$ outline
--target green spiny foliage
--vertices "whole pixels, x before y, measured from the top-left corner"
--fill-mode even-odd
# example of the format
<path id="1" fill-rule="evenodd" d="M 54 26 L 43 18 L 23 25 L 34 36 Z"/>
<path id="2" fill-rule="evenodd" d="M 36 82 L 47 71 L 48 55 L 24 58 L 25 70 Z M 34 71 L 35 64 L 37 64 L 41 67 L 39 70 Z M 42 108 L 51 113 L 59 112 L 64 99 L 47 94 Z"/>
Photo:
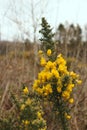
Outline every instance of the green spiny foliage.
<path id="1" fill-rule="evenodd" d="M 55 50 L 54 41 L 53 42 L 54 33 L 52 33 L 52 29 L 50 25 L 48 23 L 44 17 L 42 19 L 42 24 L 41 22 L 42 29 L 38 32 L 42 34 L 42 36 L 40 40 L 42 43 L 42 50 L 45 52 L 47 52 L 48 49 L 51 49 L 53 52 Z"/>
<path id="2" fill-rule="evenodd" d="M 22 90 L 20 90 L 20 95 L 14 95 L 16 94 L 12 92 L 10 98 L 11 101 L 14 109 L 12 109 L 9 111 L 6 110 L 5 114 L 3 116 L 3 112 L 1 117 L 1 114 L 0 116 L 0 130 L 47 130 L 46 122 L 43 117 L 44 114 L 41 106 L 39 102 L 39 100 L 37 100 L 36 95 L 32 92 L 29 91 L 28 87 L 25 86 L 24 85 Z"/>

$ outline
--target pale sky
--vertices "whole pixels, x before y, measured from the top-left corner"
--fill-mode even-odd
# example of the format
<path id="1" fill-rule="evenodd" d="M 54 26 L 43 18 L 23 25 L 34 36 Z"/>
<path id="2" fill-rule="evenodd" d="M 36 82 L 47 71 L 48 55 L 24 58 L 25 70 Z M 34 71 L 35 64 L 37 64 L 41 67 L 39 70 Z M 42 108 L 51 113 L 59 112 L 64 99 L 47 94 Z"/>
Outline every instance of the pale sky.
<path id="1" fill-rule="evenodd" d="M 1 39 L 5 39 L 9 40 L 16 39 L 23 39 L 29 37 L 31 40 L 33 37 L 33 24 L 32 20 L 33 18 L 35 22 L 34 22 L 38 28 L 37 31 L 39 30 L 40 26 L 39 27 L 40 23 L 41 17 L 45 16 L 47 20 L 54 29 L 61 23 L 65 24 L 66 22 L 66 21 L 70 24 L 74 23 L 75 24 L 80 24 L 83 28 L 86 24 L 87 26 L 87 13 L 86 15 L 87 9 L 87 0 L 0 0 L 0 29 Z M 32 17 L 32 12 L 34 15 L 34 17 Z M 32 6 L 34 10 L 32 11 Z M 33 5 L 32 3 L 33 1 Z M 25 35 L 24 33 L 25 31 Z"/>

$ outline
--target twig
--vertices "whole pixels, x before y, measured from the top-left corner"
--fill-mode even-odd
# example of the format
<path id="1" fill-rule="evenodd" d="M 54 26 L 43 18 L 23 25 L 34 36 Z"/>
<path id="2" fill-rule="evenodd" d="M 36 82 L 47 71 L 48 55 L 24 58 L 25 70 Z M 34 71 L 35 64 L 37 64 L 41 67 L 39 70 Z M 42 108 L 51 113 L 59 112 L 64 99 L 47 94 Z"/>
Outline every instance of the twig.
<path id="1" fill-rule="evenodd" d="M 1 108 L 3 103 L 8 90 L 9 86 L 9 81 L 7 84 L 3 95 L 2 98 L 0 105 L 0 110 Z"/>
<path id="2" fill-rule="evenodd" d="M 87 97 L 86 95 L 83 99 L 78 102 L 78 104 L 81 104 Z M 71 109 L 75 107 L 75 106 L 74 104 L 71 108 Z"/>

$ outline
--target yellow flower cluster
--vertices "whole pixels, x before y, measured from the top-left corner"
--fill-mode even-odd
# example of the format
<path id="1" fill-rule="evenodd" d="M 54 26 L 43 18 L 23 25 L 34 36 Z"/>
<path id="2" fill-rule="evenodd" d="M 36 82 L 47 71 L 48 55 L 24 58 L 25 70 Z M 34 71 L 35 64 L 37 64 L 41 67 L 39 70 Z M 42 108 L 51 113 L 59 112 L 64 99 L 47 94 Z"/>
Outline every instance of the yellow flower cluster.
<path id="1" fill-rule="evenodd" d="M 71 83 L 67 84 L 65 91 L 62 92 L 62 96 L 65 100 L 70 99 L 70 97 L 74 87 L 74 84 L 73 83 L 69 84 Z"/>
<path id="2" fill-rule="evenodd" d="M 20 108 L 20 110 L 24 110 L 25 108 L 25 104 L 22 104 Z"/>
<path id="3" fill-rule="evenodd" d="M 41 58 L 40 62 L 41 66 L 45 66 L 46 65 L 46 61 L 44 57 L 41 57 Z"/>
<path id="4" fill-rule="evenodd" d="M 71 120 L 71 116 L 66 113 L 65 114 L 65 118 L 69 120 L 70 118 Z"/>
<path id="5" fill-rule="evenodd" d="M 29 98 L 28 97 L 26 101 L 25 102 L 25 103 L 27 106 L 31 104 L 32 102 L 33 101 Z"/>
<path id="6" fill-rule="evenodd" d="M 24 95 L 25 94 L 28 94 L 29 92 L 28 88 L 26 86 L 23 90 Z"/>
<path id="7" fill-rule="evenodd" d="M 59 93 L 60 99 L 61 97 L 64 101 L 68 101 L 69 103 L 73 103 L 74 101 L 74 100 L 71 96 L 73 89 L 75 86 L 75 84 L 80 84 L 81 82 L 81 80 L 79 80 L 79 75 L 78 75 L 72 71 L 70 73 L 67 68 L 66 61 L 62 56 L 63 55 L 59 54 L 56 59 L 55 61 L 47 60 L 45 59 L 47 58 L 41 57 L 40 63 L 42 67 L 43 65 L 43 69 L 38 75 L 37 81 L 36 79 L 33 86 L 33 90 L 37 92 L 39 94 L 43 96 L 48 96 L 53 94 L 54 92 L 54 85 L 56 88 L 56 92 Z M 51 50 L 48 50 L 47 53 L 47 55 L 51 56 Z"/>
<path id="8" fill-rule="evenodd" d="M 43 123 L 44 124 L 43 128 L 38 129 L 41 130 L 47 130 L 46 122 L 43 118 L 42 115 L 43 117 L 43 110 L 42 112 L 41 110 L 37 112 L 36 115 L 37 116 L 36 119 L 35 119 L 30 123 L 33 125 L 37 125 L 37 126 L 41 123 L 42 124 Z"/>
<path id="9" fill-rule="evenodd" d="M 42 117 L 42 113 L 38 111 L 37 114 L 37 116 L 40 120 Z"/>
<path id="10" fill-rule="evenodd" d="M 23 96 L 22 100 L 20 102 L 20 114 L 19 118 L 20 117 L 19 119 L 21 124 L 20 126 L 26 129 L 23 130 L 30 129 L 31 129 L 31 127 L 36 129 L 45 130 L 47 129 L 46 125 L 46 121 L 44 120 L 43 115 L 42 107 L 41 107 L 39 102 L 40 101 L 36 102 L 37 100 L 33 98 L 29 97 L 28 93 L 26 96 L 26 92 L 28 92 L 28 90 L 26 86 L 23 90 L 24 93 Z M 47 87 L 48 87 L 46 90 L 47 94 L 49 91 L 49 86 L 50 88 L 49 84 Z"/>
<path id="11" fill-rule="evenodd" d="M 32 102 L 32 99 L 28 98 L 27 98 L 24 103 L 21 104 L 20 109 L 22 111 L 28 106 L 30 106 Z"/>
<path id="12" fill-rule="evenodd" d="M 28 120 L 22 120 L 22 123 L 26 126 L 30 124 L 30 121 Z"/>
<path id="13" fill-rule="evenodd" d="M 46 96 L 52 93 L 52 88 L 50 84 L 43 85 L 42 88 L 38 87 L 36 83 L 36 86 L 35 83 L 33 87 L 35 91 L 36 90 L 40 95 L 42 95 Z"/>

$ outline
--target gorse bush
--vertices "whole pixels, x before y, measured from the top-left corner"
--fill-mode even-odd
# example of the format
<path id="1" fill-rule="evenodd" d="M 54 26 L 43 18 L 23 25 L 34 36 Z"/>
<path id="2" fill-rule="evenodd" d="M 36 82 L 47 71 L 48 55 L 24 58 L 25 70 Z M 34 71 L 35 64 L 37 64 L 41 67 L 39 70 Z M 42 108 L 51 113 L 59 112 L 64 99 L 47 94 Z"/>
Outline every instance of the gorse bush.
<path id="1" fill-rule="evenodd" d="M 41 106 L 39 100 L 38 102 L 36 97 L 35 99 L 35 94 L 34 96 L 32 92 L 29 92 L 28 87 L 24 87 L 22 91 L 20 92 L 20 96 L 18 99 L 16 94 L 16 96 L 13 94 L 11 94 L 11 100 L 13 104 L 16 107 L 13 110 L 13 111 L 3 118 L 1 118 L 0 123 L 0 129 L 5 130 L 45 130 L 47 129 L 46 124 L 46 122 L 44 118 L 43 117 L 44 114 Z"/>
<path id="2" fill-rule="evenodd" d="M 53 59 L 51 60 L 52 51 L 49 48 L 47 51 L 47 55 L 43 55 L 45 54 L 40 50 L 39 52 L 40 58 L 40 64 L 42 67 L 41 73 L 40 71 L 38 74 L 38 76 L 34 83 L 33 88 L 33 89 L 40 97 L 44 98 L 53 103 L 53 106 L 54 108 L 57 112 L 60 119 L 63 130 L 68 130 L 68 121 L 71 117 L 70 113 L 70 109 L 69 105 L 74 103 L 73 95 L 73 91 L 75 87 L 79 84 L 81 84 L 81 80 L 79 80 L 79 75 L 72 71 L 69 72 L 67 67 L 66 65 L 66 61 L 61 54 L 58 55 L 54 61 L 53 60 Z"/>
<path id="3" fill-rule="evenodd" d="M 21 125 L 20 124 L 21 129 L 26 130 L 46 130 L 46 122 L 43 118 L 42 116 L 43 116 L 42 106 L 41 108 L 39 101 L 38 101 L 33 97 L 34 98 L 30 98 L 28 89 L 26 86 L 23 90 L 23 98 L 21 98 L 22 100 L 20 102 L 20 113 L 19 118 Z"/>

